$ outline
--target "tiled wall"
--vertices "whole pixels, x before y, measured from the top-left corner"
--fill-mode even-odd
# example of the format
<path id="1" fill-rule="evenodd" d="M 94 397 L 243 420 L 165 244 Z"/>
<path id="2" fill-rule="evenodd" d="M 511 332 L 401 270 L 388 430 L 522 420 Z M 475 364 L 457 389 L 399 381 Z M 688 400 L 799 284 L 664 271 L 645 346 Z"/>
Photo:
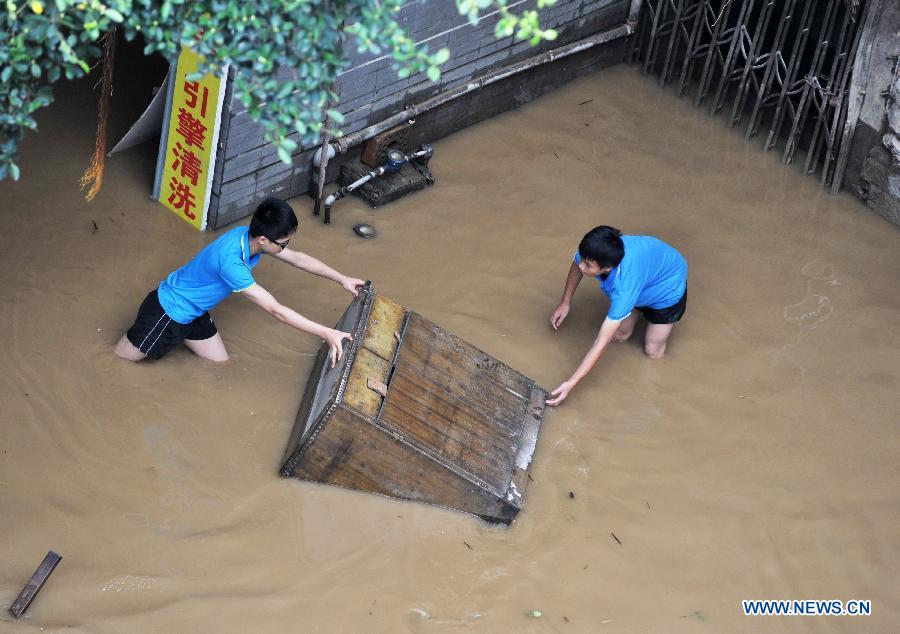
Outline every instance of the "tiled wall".
<path id="1" fill-rule="evenodd" d="M 559 39 L 533 47 L 509 37 L 498 41 L 493 35 L 497 16 L 488 14 L 474 27 L 457 12 L 455 0 L 418 0 L 404 5 L 398 19 L 418 42 L 426 42 L 432 52 L 447 46 L 452 54 L 437 85 L 421 74 L 400 80 L 390 57 L 350 52 L 351 66 L 339 77 L 337 89 L 341 99 L 338 108 L 346 117 L 341 130 L 346 134 L 360 130 L 447 89 L 455 87 L 494 69 L 625 23 L 629 5 L 628 0 L 559 0 L 554 6 L 541 11 L 541 28 L 557 28 Z M 282 164 L 256 124 L 250 121 L 241 103 L 231 98 L 229 90 L 223 119 L 218 162 L 209 214 L 211 228 L 218 228 L 251 214 L 255 205 L 269 194 L 289 199 L 309 191 L 313 147 L 299 147 L 292 165 Z M 540 68 L 514 77 L 517 96 L 510 95 L 511 79 L 500 82 L 427 115 L 428 126 L 413 126 L 428 134 L 420 141 L 430 141 L 522 103 L 522 94 L 532 98 L 596 67 L 621 61 L 624 50 L 624 40 L 608 44 L 605 51 L 592 51 L 546 65 L 557 68 Z M 534 7 L 534 0 L 513 1 L 510 6 L 515 12 Z M 540 83 L 534 91 L 527 88 L 528 81 Z"/>

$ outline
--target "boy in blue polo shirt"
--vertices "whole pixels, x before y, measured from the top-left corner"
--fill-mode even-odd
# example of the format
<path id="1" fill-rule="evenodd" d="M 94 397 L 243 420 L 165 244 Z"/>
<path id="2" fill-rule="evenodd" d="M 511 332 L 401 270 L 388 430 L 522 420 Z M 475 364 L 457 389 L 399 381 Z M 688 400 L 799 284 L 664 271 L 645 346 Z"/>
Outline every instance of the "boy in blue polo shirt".
<path id="1" fill-rule="evenodd" d="M 291 207 L 281 199 L 268 198 L 257 207 L 249 225 L 232 229 L 201 250 L 189 263 L 172 273 L 147 295 L 139 310 L 134 324 L 118 342 L 114 350 L 119 356 L 132 361 L 161 358 L 181 342 L 198 356 L 217 362 L 228 361 L 228 353 L 208 311 L 232 293 L 242 294 L 277 319 L 301 331 L 315 335 L 326 341 L 330 347 L 329 355 L 332 367 L 342 355 L 342 342 L 352 335 L 319 324 L 282 305 L 267 291 L 254 281 L 252 271 L 262 255 L 269 255 L 303 270 L 333 281 L 355 296 L 365 282 L 341 274 L 313 257 L 286 247 L 299 224 Z"/>
<path id="2" fill-rule="evenodd" d="M 562 300 L 551 316 L 550 323 L 556 331 L 569 313 L 571 299 L 583 276 L 595 276 L 611 301 L 608 313 L 592 346 L 574 373 L 553 392 L 547 404 L 558 405 L 566 398 L 577 383 L 587 375 L 597 362 L 611 341 L 624 342 L 632 335 L 640 311 L 648 321 L 644 344 L 645 354 L 656 360 L 664 355 L 668 338 L 674 326 L 683 316 L 686 306 L 687 263 L 683 256 L 671 246 L 654 237 L 646 236 L 623 236 L 619 230 L 608 226 L 599 226 L 587 233 L 580 243 L 567 277 Z"/>

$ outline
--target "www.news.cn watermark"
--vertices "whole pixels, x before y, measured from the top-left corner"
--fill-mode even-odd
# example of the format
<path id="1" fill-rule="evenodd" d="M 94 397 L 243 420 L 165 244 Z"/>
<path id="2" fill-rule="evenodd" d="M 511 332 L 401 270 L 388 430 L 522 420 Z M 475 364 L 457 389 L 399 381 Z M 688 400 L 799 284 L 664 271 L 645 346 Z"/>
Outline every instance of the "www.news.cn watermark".
<path id="1" fill-rule="evenodd" d="M 871 600 L 849 600 L 845 602 L 837 599 L 829 600 L 742 600 L 742 608 L 745 616 L 871 616 L 872 606 Z"/>

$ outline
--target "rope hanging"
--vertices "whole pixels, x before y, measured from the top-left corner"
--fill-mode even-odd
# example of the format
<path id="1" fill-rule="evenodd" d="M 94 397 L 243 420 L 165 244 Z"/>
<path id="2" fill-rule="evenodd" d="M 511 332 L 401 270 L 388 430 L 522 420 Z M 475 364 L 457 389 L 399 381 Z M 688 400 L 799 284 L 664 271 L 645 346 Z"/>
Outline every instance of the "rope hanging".
<path id="1" fill-rule="evenodd" d="M 89 184 L 91 185 L 85 197 L 87 201 L 92 201 L 99 191 L 102 185 L 104 169 L 106 140 L 110 98 L 112 94 L 112 81 L 116 38 L 114 29 L 105 35 L 103 62 L 103 75 L 101 81 L 101 91 L 98 108 L 98 120 L 94 153 L 92 157 L 90 165 L 82 177 L 80 183 L 82 190 Z"/>

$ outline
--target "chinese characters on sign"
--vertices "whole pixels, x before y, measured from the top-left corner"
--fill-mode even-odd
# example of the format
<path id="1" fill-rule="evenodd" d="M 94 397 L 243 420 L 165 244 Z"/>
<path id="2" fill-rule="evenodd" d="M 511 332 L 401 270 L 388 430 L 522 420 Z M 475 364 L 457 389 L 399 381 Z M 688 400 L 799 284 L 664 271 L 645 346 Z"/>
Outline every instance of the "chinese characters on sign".
<path id="1" fill-rule="evenodd" d="M 199 229 L 204 229 L 209 198 L 212 171 L 214 166 L 220 104 L 224 82 L 219 76 L 208 75 L 197 81 L 188 78 L 197 70 L 200 60 L 196 53 L 185 47 L 180 54 L 175 72 L 162 179 L 159 200 L 183 219 Z"/>

